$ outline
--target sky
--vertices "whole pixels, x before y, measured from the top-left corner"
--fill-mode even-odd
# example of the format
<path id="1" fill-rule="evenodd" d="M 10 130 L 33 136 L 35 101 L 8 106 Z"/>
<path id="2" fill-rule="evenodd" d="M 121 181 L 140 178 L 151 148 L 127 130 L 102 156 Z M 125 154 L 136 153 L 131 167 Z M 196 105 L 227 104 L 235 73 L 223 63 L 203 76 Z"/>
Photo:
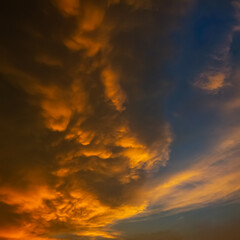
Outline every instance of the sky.
<path id="1" fill-rule="evenodd" d="M 9 0 L 1 2 L 0 19 L 0 214 L 0 240 L 200 240 L 240 240 L 240 40 L 240 0 L 33 0 Z"/>

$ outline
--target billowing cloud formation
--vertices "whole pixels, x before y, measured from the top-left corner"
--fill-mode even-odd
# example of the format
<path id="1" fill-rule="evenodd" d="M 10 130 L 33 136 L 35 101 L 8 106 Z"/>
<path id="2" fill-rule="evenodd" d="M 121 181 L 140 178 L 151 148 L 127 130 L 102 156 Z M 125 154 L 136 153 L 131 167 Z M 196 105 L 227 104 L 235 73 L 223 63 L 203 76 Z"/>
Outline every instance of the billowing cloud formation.
<path id="1" fill-rule="evenodd" d="M 0 239 L 31 239 L 35 240 L 62 239 L 65 233 L 77 236 L 113 238 L 119 233 L 112 232 L 107 226 L 118 220 L 131 217 L 143 211 L 147 206 L 147 198 L 142 190 L 144 184 L 155 167 L 165 164 L 168 159 L 169 149 L 172 139 L 168 123 L 164 119 L 162 107 L 164 94 L 168 89 L 163 68 L 164 61 L 170 58 L 172 45 L 169 36 L 176 27 L 179 20 L 191 3 L 183 0 L 161 1 L 81 1 L 75 0 L 25 1 L 6 1 L 2 3 L 0 48 L 2 53 L 0 58 L 1 88 L 1 146 L 0 155 L 1 159 L 0 178 Z"/>

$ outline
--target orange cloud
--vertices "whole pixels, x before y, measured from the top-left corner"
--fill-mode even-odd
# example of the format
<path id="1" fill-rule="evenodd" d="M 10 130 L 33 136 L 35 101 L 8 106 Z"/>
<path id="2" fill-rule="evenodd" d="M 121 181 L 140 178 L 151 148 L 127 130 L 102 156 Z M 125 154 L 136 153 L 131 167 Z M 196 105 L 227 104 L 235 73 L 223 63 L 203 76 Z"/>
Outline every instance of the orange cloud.
<path id="1" fill-rule="evenodd" d="M 194 84 L 195 86 L 204 90 L 211 91 L 217 91 L 225 86 L 226 84 L 225 85 L 226 74 L 221 72 L 216 72 L 218 73 L 205 73 L 201 74 L 200 79 L 197 80 Z"/>
<path id="2" fill-rule="evenodd" d="M 102 72 L 102 80 L 104 84 L 107 98 L 111 101 L 118 111 L 120 111 L 124 110 L 124 106 L 123 105 L 126 100 L 126 96 L 120 86 L 116 75 L 110 70 L 107 69 Z"/>
<path id="3" fill-rule="evenodd" d="M 136 30 L 142 32 L 142 26 L 153 28 L 151 8 L 146 7 L 146 1 L 120 1 L 127 18 L 124 22 L 121 13 L 113 11 L 120 2 L 115 0 L 113 6 L 107 1 L 91 1 L 61 0 L 52 2 L 56 9 L 52 9 L 52 5 L 47 4 L 33 10 L 33 14 L 40 14 L 40 19 L 48 19 L 46 26 L 40 27 L 38 22 L 18 19 L 3 22 L 9 23 L 21 21 L 18 26 L 30 23 L 25 29 L 32 29 L 27 34 L 23 31 L 19 36 L 18 45 L 24 49 L 17 54 L 11 44 L 5 48 L 11 52 L 7 58 L 0 62 L 0 72 L 4 79 L 3 84 L 6 90 L 3 95 L 2 105 L 8 103 L 12 109 L 7 109 L 1 121 L 3 140 L 0 155 L 3 160 L 0 179 L 0 202 L 8 206 L 10 213 L 21 215 L 20 223 L 2 227 L 0 231 L 0 237 L 17 240 L 26 239 L 43 240 L 55 238 L 59 234 L 75 234 L 79 236 L 117 238 L 117 233 L 109 231 L 110 225 L 120 220 L 132 217 L 144 212 L 147 208 L 151 196 L 144 191 L 145 181 L 158 166 L 165 164 L 169 157 L 169 147 L 172 141 L 170 129 L 161 113 L 162 103 L 154 107 L 160 114 L 156 117 L 151 104 L 143 108 L 141 100 L 147 95 L 143 88 L 145 79 L 138 72 L 142 69 L 135 68 L 135 63 L 143 61 L 140 65 L 144 67 L 147 63 L 135 53 L 145 51 L 136 44 L 125 45 L 121 39 L 146 42 L 140 39 L 130 39 L 128 34 Z M 146 18 L 139 22 L 135 20 L 142 8 L 146 10 Z M 57 59 L 46 54 L 50 50 L 57 53 Z M 161 4 L 163 13 L 170 11 L 169 7 Z M 175 25 L 176 20 L 171 20 L 170 25 Z M 125 63 L 126 59 L 131 60 L 131 64 Z M 11 214 L 6 214 L 6 218 L 11 219 Z M 28 7 L 22 5 L 23 9 L 20 13 Z M 126 74 L 131 78 L 125 79 Z M 148 107 L 149 113 L 144 112 Z"/>
<path id="4" fill-rule="evenodd" d="M 64 16 L 71 16 L 71 15 L 75 16 L 79 14 L 80 6 L 80 1 L 78 0 L 52 0 L 53 2 L 59 9 Z"/>
<path id="5" fill-rule="evenodd" d="M 92 31 L 96 29 L 102 22 L 103 21 L 104 13 L 105 13 L 103 8 L 99 8 L 99 6 L 92 4 L 87 5 L 89 4 L 85 5 L 84 14 L 83 21 L 82 19 L 81 25 L 81 29 L 83 29 L 85 31 Z"/>
<path id="6" fill-rule="evenodd" d="M 83 50 L 85 51 L 88 57 L 92 57 L 96 55 L 100 51 L 108 47 L 108 39 L 109 27 L 107 23 L 103 24 L 103 21 L 106 9 L 106 3 L 101 4 L 97 4 L 89 1 L 90 2 L 82 2 L 82 6 L 81 10 L 78 14 L 77 23 L 77 28 L 73 34 L 69 37 L 64 40 L 64 44 L 70 49 L 74 51 L 78 51 Z"/>

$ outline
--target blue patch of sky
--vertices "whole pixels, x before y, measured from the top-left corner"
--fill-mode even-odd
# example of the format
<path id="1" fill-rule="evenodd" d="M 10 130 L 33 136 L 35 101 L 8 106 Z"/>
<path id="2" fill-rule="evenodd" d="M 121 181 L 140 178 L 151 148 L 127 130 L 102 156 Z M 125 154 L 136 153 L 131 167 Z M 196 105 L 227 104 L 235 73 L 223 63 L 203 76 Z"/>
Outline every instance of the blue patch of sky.
<path id="1" fill-rule="evenodd" d="M 132 219 L 123 221 L 116 224 L 114 228 L 119 231 L 124 231 L 131 235 L 149 232 L 149 233 L 167 230 L 175 231 L 181 233 L 188 232 L 193 229 L 195 229 L 201 225 L 210 225 L 214 226 L 226 223 L 232 221 L 236 220 L 240 221 L 240 204 L 235 203 L 231 204 L 216 204 L 203 208 L 188 211 L 175 214 L 163 213 L 156 214 L 153 216 L 141 219 L 133 220 Z"/>
<path id="2" fill-rule="evenodd" d="M 194 88 L 192 84 L 194 80 L 210 64 L 214 64 L 211 60 L 211 56 L 222 43 L 233 26 L 234 20 L 233 8 L 229 1 L 221 0 L 203 0 L 197 2 L 193 10 L 183 21 L 181 30 L 173 35 L 178 49 L 178 54 L 172 63 L 168 68 L 168 73 L 174 81 L 174 86 L 166 101 L 165 108 L 166 115 L 172 127 L 175 139 L 172 145 L 171 159 L 168 163 L 167 172 L 171 167 L 177 171 L 178 165 L 183 168 L 185 159 L 189 160 L 193 156 L 202 152 L 209 146 L 209 142 L 213 138 L 218 125 L 224 124 L 224 119 L 221 119 L 218 112 L 213 109 L 207 108 L 208 104 L 214 101 L 218 98 L 225 98 L 222 94 L 217 95 L 204 93 L 202 90 Z"/>

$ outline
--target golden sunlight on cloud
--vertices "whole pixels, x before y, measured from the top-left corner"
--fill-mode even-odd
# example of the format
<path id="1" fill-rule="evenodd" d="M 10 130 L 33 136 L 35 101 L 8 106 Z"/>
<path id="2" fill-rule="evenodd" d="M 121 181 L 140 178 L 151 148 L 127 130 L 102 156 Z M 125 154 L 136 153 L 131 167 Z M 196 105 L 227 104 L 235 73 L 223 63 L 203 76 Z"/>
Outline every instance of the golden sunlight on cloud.
<path id="1" fill-rule="evenodd" d="M 64 16 L 74 15 L 78 15 L 79 14 L 80 2 L 79 0 L 52 0 L 53 2 L 59 9 Z"/>
<path id="2" fill-rule="evenodd" d="M 43 115 L 46 120 L 47 127 L 55 131 L 64 131 L 67 127 L 71 117 L 74 111 L 81 112 L 86 109 L 84 109 L 86 101 L 86 95 L 83 90 L 81 86 L 81 82 L 77 80 L 74 80 L 68 91 L 61 89 L 56 85 L 52 85 L 44 86 L 38 85 L 26 86 L 32 94 L 39 95 L 41 100 L 40 99 L 40 104 L 43 110 Z"/>
<path id="3" fill-rule="evenodd" d="M 212 92 L 216 92 L 218 91 L 225 86 L 225 84 L 226 74 L 221 72 L 216 72 L 210 73 L 212 72 L 208 72 L 206 73 L 202 73 L 200 77 L 193 85 L 204 90 L 206 90 Z"/>
<path id="4" fill-rule="evenodd" d="M 36 235 L 30 233 L 32 230 L 30 224 L 28 224 L 26 225 L 20 226 L 20 229 L 19 227 L 13 228 L 15 227 L 8 228 L 4 228 L 2 231 L 0 227 L 0 238 L 3 239 L 14 240 L 21 239 L 42 240 L 55 240 L 57 239 L 50 237 L 52 238 L 44 237 L 46 236 L 41 237 L 35 236 Z"/>
<path id="5" fill-rule="evenodd" d="M 78 14 L 77 19 L 77 28 L 72 36 L 65 39 L 64 40 L 65 45 L 70 49 L 74 51 L 85 50 L 88 56 L 91 57 L 97 54 L 101 50 L 108 47 L 107 42 L 107 37 L 109 33 L 109 28 L 108 23 L 103 24 L 102 25 L 106 9 L 106 4 L 102 3 L 97 4 L 93 2 L 89 1 L 90 2 L 82 2 L 82 6 Z"/>
<path id="6" fill-rule="evenodd" d="M 101 1 L 53 0 L 34 4 L 32 14 L 39 14 L 30 22 L 24 11 L 28 9 L 25 5 L 21 6 L 22 20 L 16 16 L 16 35 L 20 32 L 17 46 L 12 47 L 12 41 L 7 41 L 9 52 L 4 60 L 0 56 L 0 73 L 4 80 L 0 82 L 2 90 L 4 116 L 0 121 L 2 127 L 1 150 L 0 155 L 3 160 L 0 170 L 0 210 L 4 210 L 4 214 L 0 217 L 0 224 L 8 218 L 8 223 L 0 228 L 0 238 L 15 240 L 34 240 L 65 239 L 59 235 L 72 234 L 81 237 L 85 236 L 94 239 L 98 236 L 117 239 L 118 233 L 109 230 L 110 226 L 120 220 L 132 217 L 144 212 L 148 208 L 153 192 L 157 202 L 165 192 L 171 192 L 176 184 L 172 179 L 162 187 L 153 185 L 145 192 L 145 186 L 153 172 L 168 161 L 172 136 L 170 127 L 164 116 L 163 96 L 159 96 L 158 101 L 146 101 L 157 96 L 143 88 L 152 76 L 147 68 L 151 63 L 151 69 L 165 60 L 165 56 L 161 56 L 156 61 L 150 57 L 147 49 L 152 48 L 151 41 L 146 41 L 140 38 L 152 38 L 160 24 L 154 22 L 153 14 L 146 1 Z M 172 9 L 168 4 L 149 1 L 158 6 L 159 16 L 166 35 L 177 26 L 178 20 L 182 13 Z M 158 92 L 168 92 L 164 78 L 159 75 L 159 83 L 151 87 Z M 171 49 L 169 41 L 164 40 L 161 47 L 165 52 Z M 187 1 L 174 1 L 180 9 Z M 187 181 L 186 177 L 179 176 L 176 181 Z M 164 26 L 170 14 L 169 29 Z M 123 12 L 116 11 L 117 4 Z M 202 168 L 199 178 L 205 172 Z M 19 47 L 19 55 L 14 51 Z M 41 20 L 46 24 L 41 27 Z M 141 47 L 147 45 L 146 50 Z M 175 202 L 175 206 L 182 205 Z"/>
<path id="7" fill-rule="evenodd" d="M 107 98 L 109 98 L 118 111 L 120 111 L 124 110 L 124 109 L 123 105 L 126 99 L 125 93 L 123 91 L 118 83 L 117 76 L 110 70 L 107 69 L 102 72 L 102 80 L 105 86 L 105 90 Z"/>

